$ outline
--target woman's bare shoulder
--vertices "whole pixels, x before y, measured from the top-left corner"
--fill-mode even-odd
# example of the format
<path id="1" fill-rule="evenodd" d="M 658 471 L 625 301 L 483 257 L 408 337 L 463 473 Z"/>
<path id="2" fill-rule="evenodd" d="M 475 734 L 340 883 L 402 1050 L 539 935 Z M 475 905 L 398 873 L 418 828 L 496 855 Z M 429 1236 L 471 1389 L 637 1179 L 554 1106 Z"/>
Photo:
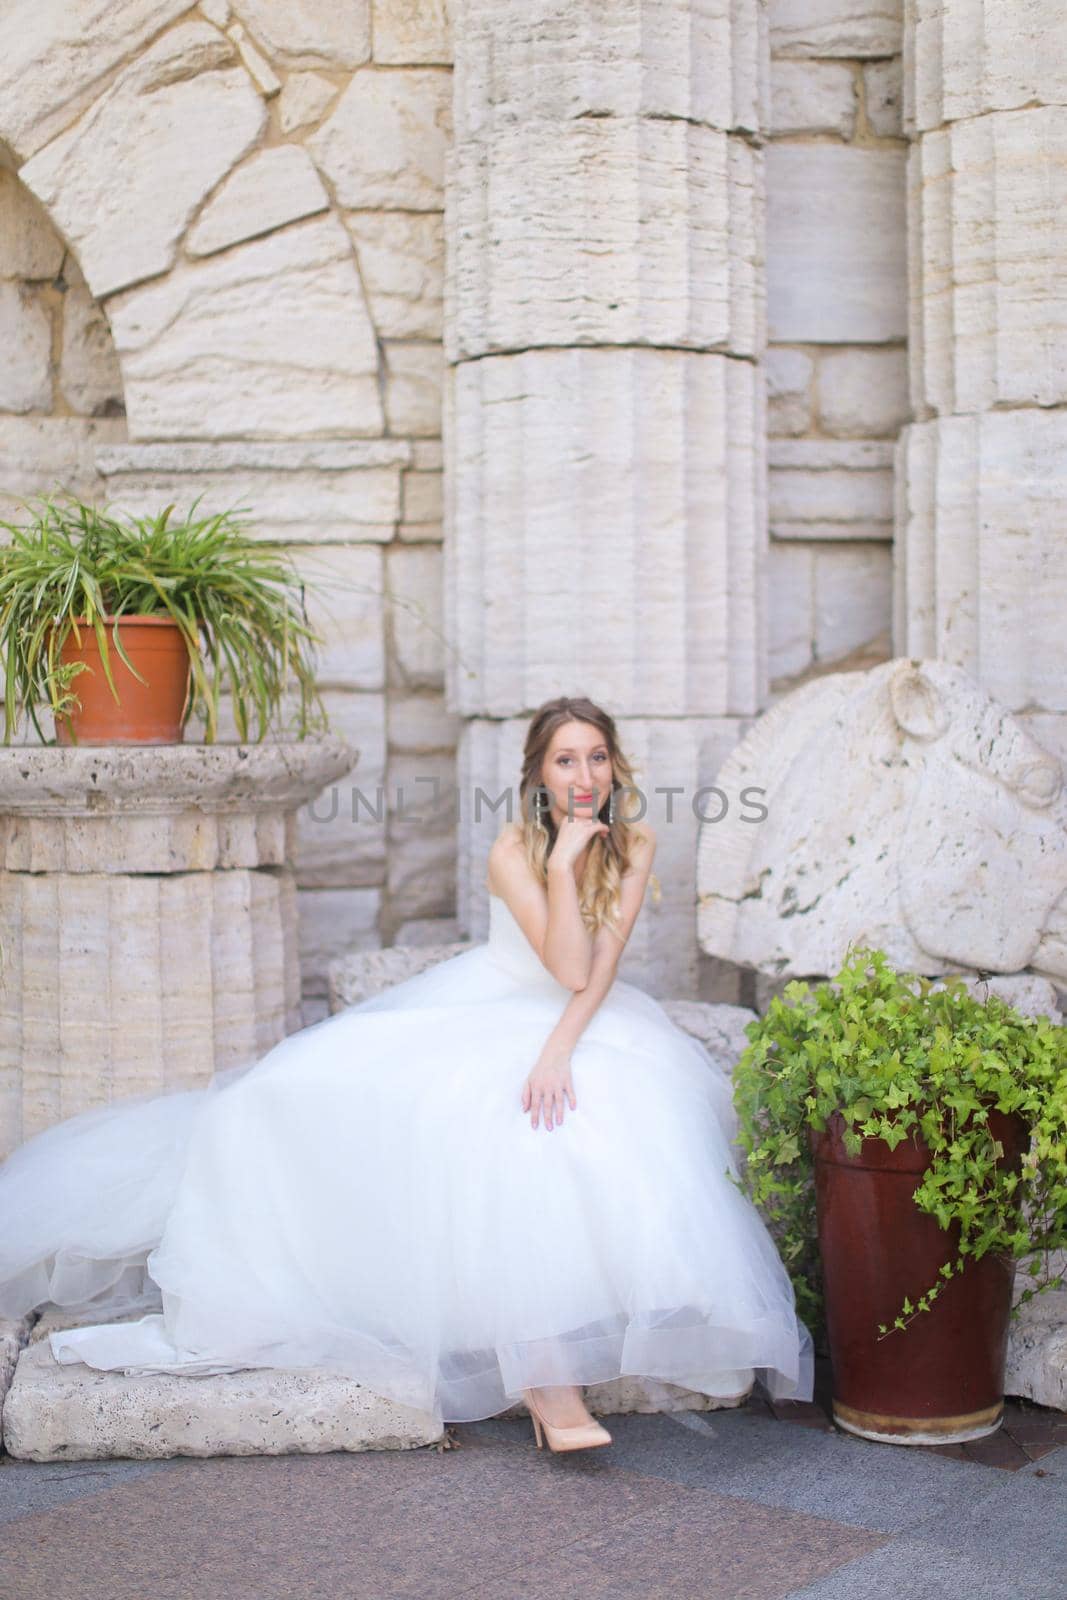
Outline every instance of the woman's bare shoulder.
<path id="1" fill-rule="evenodd" d="M 656 845 L 656 833 L 651 823 L 645 819 L 631 825 L 631 834 L 638 849 L 643 850 L 650 847 L 654 849 Z"/>
<path id="2" fill-rule="evenodd" d="M 487 878 L 491 890 L 494 882 L 493 868 L 503 861 L 518 856 L 522 851 L 522 834 L 520 825 L 514 822 L 506 824 L 491 846 L 487 858 Z"/>

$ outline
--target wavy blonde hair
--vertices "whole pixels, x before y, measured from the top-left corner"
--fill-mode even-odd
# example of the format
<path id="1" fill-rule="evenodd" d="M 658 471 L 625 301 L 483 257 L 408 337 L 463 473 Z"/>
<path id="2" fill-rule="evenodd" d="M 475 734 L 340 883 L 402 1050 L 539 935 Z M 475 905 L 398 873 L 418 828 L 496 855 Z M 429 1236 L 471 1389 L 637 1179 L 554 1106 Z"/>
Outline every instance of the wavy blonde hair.
<path id="1" fill-rule="evenodd" d="M 640 801 L 634 790 L 634 768 L 621 750 L 614 721 L 608 713 L 586 697 L 560 696 L 542 704 L 532 716 L 525 740 L 519 790 L 522 837 L 527 861 L 536 878 L 547 886 L 547 864 L 558 833 L 546 797 L 540 789 L 544 759 L 553 736 L 561 725 L 573 720 L 583 721 L 600 731 L 612 762 L 612 790 L 598 810 L 598 818 L 609 825 L 609 833 L 594 836 L 579 892 L 579 903 L 583 920 L 592 933 L 606 923 L 617 929 L 622 876 L 632 865 L 634 819 L 628 811 Z M 659 902 L 661 891 L 658 878 L 650 874 L 653 900 Z"/>

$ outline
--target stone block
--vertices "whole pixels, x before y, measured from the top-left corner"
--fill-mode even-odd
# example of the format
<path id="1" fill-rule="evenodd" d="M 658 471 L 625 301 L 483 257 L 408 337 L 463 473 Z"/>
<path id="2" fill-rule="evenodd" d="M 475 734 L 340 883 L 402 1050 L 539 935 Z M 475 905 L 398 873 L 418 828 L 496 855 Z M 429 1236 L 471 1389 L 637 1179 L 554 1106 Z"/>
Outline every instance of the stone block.
<path id="1" fill-rule="evenodd" d="M 671 717 L 742 713 L 756 709 L 765 694 L 762 640 L 765 494 L 763 388 L 751 363 L 716 354 L 644 349 L 577 348 L 489 357 L 454 368 L 446 390 L 453 409 L 451 483 L 446 511 L 445 637 L 463 640 L 462 662 L 446 657 L 449 705 L 466 714 L 508 716 L 515 705 L 536 705 L 557 692 L 560 681 L 584 682 L 588 694 L 645 715 Z M 560 586 L 558 575 L 577 561 L 589 579 Z"/>
<path id="2" fill-rule="evenodd" d="M 99 447 L 125 438 L 124 418 L 27 417 L 6 417 L 0 435 L 0 516 L 21 524 L 26 521 L 26 512 L 19 502 L 38 493 L 50 491 L 58 483 L 87 499 L 98 498 L 104 485 L 96 470 L 96 452 Z"/>
<path id="3" fill-rule="evenodd" d="M 461 725 L 459 717 L 447 708 L 443 695 L 423 692 L 416 694 L 391 693 L 388 702 L 388 736 L 390 751 L 412 754 L 433 751 L 454 751 L 458 741 Z"/>
<path id="4" fill-rule="evenodd" d="M 387 882 L 391 925 L 405 919 L 450 913 L 455 904 L 457 799 L 455 751 L 420 752 L 414 755 L 391 750 L 388 769 L 388 792 L 391 811 L 388 830 Z"/>
<path id="5" fill-rule="evenodd" d="M 1067 105 L 983 116 L 922 137 L 910 155 L 908 174 L 912 270 L 916 291 L 912 299 L 911 364 L 914 406 L 944 413 L 983 410 L 998 406 L 1055 406 L 1067 401 L 1067 228 Z"/>
<path id="6" fill-rule="evenodd" d="M 330 962 L 354 948 L 377 949 L 382 945 L 378 924 L 382 897 L 380 887 L 356 889 L 303 889 L 298 891 L 300 966 L 304 999 L 325 996 L 328 992 L 328 971 Z"/>
<path id="7" fill-rule="evenodd" d="M 774 56 L 859 58 L 889 56 L 901 52 L 903 0 L 770 0 L 770 43 Z"/>
<path id="8" fill-rule="evenodd" d="M 804 352 L 778 346 L 770 346 L 767 350 L 764 363 L 767 390 L 768 432 L 770 436 L 802 435 L 811 430 L 814 422 L 812 384 L 815 367 L 812 357 Z"/>
<path id="9" fill-rule="evenodd" d="M 311 623 L 320 633 L 323 641 L 317 652 L 317 680 L 322 687 L 346 690 L 383 690 L 385 685 L 383 554 L 379 545 L 336 546 L 307 544 L 294 551 L 299 572 L 308 580 L 307 607 Z"/>
<path id="10" fill-rule="evenodd" d="M 451 14 L 456 0 L 373 0 L 373 52 L 376 63 L 392 65 L 437 64 L 447 65 L 452 62 Z"/>
<path id="11" fill-rule="evenodd" d="M 440 524 L 443 514 L 443 485 L 441 470 L 425 471 L 409 470 L 404 472 L 402 490 L 404 523 L 415 531 L 420 524 Z"/>
<path id="12" fill-rule="evenodd" d="M 442 683 L 445 642 L 442 630 L 442 552 L 438 546 L 392 548 L 386 555 L 387 615 L 390 641 L 390 679 L 406 689 L 439 688 Z"/>
<path id="13" fill-rule="evenodd" d="M 348 236 L 335 217 L 312 219 L 206 260 L 181 263 L 163 280 L 126 291 L 109 301 L 108 313 L 125 375 L 130 435 L 137 439 L 294 438 L 380 435 L 384 425 L 378 388 L 378 354 Z"/>
<path id="14" fill-rule="evenodd" d="M 99 93 L 116 67 L 189 9 L 188 0 L 84 0 L 80 5 L 48 4 L 21 8 L 17 26 L 8 30 L 0 66 L 0 135 L 22 162 L 69 125 Z"/>
<path id="15" fill-rule="evenodd" d="M 414 1448 L 437 1440 L 443 1431 L 431 1415 L 378 1396 L 355 1380 L 324 1369 L 282 1370 L 251 1368 L 230 1374 L 183 1375 L 105 1373 L 80 1362 L 59 1364 L 44 1337 L 32 1341 L 20 1354 L 4 1411 L 4 1444 L 11 1458 L 29 1461 L 91 1460 L 122 1456 L 142 1460 L 176 1456 L 250 1456 L 349 1450 Z"/>
<path id="16" fill-rule="evenodd" d="M 380 882 L 385 870 L 386 821 L 371 814 L 377 809 L 379 792 L 385 789 L 386 753 L 386 702 L 383 694 L 327 691 L 322 695 L 330 720 L 330 729 L 358 753 L 358 760 L 296 814 L 295 875 L 300 888 L 348 888 Z M 367 806 L 358 801 L 357 790 L 367 797 Z"/>
<path id="17" fill-rule="evenodd" d="M 971 0 L 911 0 L 908 10 L 909 53 L 914 74 L 907 111 L 908 128 L 926 129 L 991 111 L 1067 103 L 1067 14 L 1059 0 L 1027 0 L 1020 4 L 974 5 Z"/>
<path id="18" fill-rule="evenodd" d="M 450 73 L 436 68 L 400 68 L 378 71 L 370 67 L 356 72 L 329 119 L 306 141 L 310 152 L 329 179 L 339 204 L 347 208 L 440 211 L 443 204 L 444 157 L 451 130 Z"/>
<path id="19" fill-rule="evenodd" d="M 288 223 L 328 210 L 330 200 L 307 153 L 298 146 L 281 145 L 259 152 L 232 173 L 206 205 L 187 236 L 185 251 L 194 257 L 212 254 L 244 240 L 265 234 Z"/>
<path id="20" fill-rule="evenodd" d="M 235 507 L 249 507 L 248 526 L 265 537 L 285 542 L 323 544 L 391 540 L 400 511 L 400 473 L 411 457 L 411 444 L 401 440 L 308 441 L 295 443 L 263 442 L 176 443 L 102 448 L 97 459 L 112 501 L 119 510 L 139 515 L 173 502 L 183 509 L 200 493 L 205 514 Z"/>
<path id="21" fill-rule="evenodd" d="M 73 258 L 69 257 L 64 268 L 67 286 L 63 301 L 62 344 L 59 372 L 59 385 L 64 398 L 72 411 L 85 415 L 120 414 L 124 408 L 122 377 L 109 326 L 100 305 L 90 295 Z"/>
<path id="22" fill-rule="evenodd" d="M 818 367 L 819 424 L 824 432 L 841 437 L 895 438 L 901 426 L 910 419 L 907 350 L 903 346 L 882 350 L 845 349 L 827 352 L 820 356 Z"/>
<path id="23" fill-rule="evenodd" d="M 356 247 L 357 259 L 374 326 L 380 337 L 441 340 L 443 328 L 444 217 L 438 212 L 380 211 L 347 213 L 345 220 Z"/>
<path id="24" fill-rule="evenodd" d="M 445 327 L 449 360 L 550 344 L 651 344 L 756 354 L 763 342 L 763 156 L 742 139 L 684 121 L 596 116 L 560 125 L 544 120 L 497 129 L 491 139 L 467 140 L 450 150 L 446 303 L 454 308 Z"/>
<path id="25" fill-rule="evenodd" d="M 819 547 L 813 553 L 812 585 L 815 657 L 821 662 L 840 660 L 854 650 L 889 632 L 891 621 L 892 576 L 892 551 L 888 545 L 839 548 Z"/>
<path id="26" fill-rule="evenodd" d="M 907 281 L 905 247 L 905 156 L 893 149 L 778 143 L 767 149 L 767 273 L 769 338 L 780 342 L 879 343 L 903 340 L 907 330 Z"/>
<path id="27" fill-rule="evenodd" d="M 814 549 L 810 544 L 781 542 L 772 538 L 769 554 L 768 580 L 769 586 L 769 672 L 773 680 L 787 679 L 805 671 L 813 661 L 815 628 L 813 587 Z"/>
<path id="28" fill-rule="evenodd" d="M 667 0 L 651 9 L 645 0 L 616 0 L 608 14 L 598 0 L 576 0 L 565 7 L 533 5 L 518 8 L 508 0 L 485 0 L 475 8 L 466 8 L 456 40 L 456 140 L 483 136 L 493 127 L 541 119 L 560 125 L 591 116 L 666 118 L 723 129 L 757 130 L 766 126 L 766 7 L 758 0 L 708 0 L 696 8 L 687 0 Z"/>
<path id="29" fill-rule="evenodd" d="M 279 121 L 282 133 L 288 136 L 311 127 L 320 121 L 337 96 L 337 86 L 318 72 L 290 72 L 281 91 L 279 102 Z"/>
<path id="30" fill-rule="evenodd" d="M 894 519 L 892 445 L 887 442 L 814 439 L 772 440 L 769 446 L 769 507 L 771 535 L 778 539 L 891 539 Z"/>
<path id="31" fill-rule="evenodd" d="M 5 355 L 0 368 L 0 411 L 19 413 L 50 410 L 52 405 L 51 349 L 52 329 L 50 313 L 31 287 L 10 281 L 0 281 L 0 344 Z"/>
<path id="32" fill-rule="evenodd" d="M 771 67 L 771 133 L 778 136 L 809 133 L 833 133 L 850 140 L 855 130 L 857 108 L 855 78 L 851 65 L 835 62 L 775 59 Z"/>
<path id="33" fill-rule="evenodd" d="M 973 674 L 1010 710 L 1067 711 L 1067 638 L 1062 621 L 1067 609 L 1067 577 L 1061 557 L 1064 484 L 1067 480 L 1067 412 L 1022 409 L 916 423 L 903 430 L 898 448 L 894 640 L 908 655 L 936 654 Z"/>
<path id="34" fill-rule="evenodd" d="M 441 431 L 444 356 L 440 342 L 383 341 L 386 375 L 385 409 L 389 432 L 394 435 L 438 436 Z"/>
<path id="35" fill-rule="evenodd" d="M 894 57 L 887 60 L 867 63 L 863 69 L 864 96 L 867 121 L 873 133 L 882 138 L 902 137 L 903 72 L 901 58 Z"/>
<path id="36" fill-rule="evenodd" d="M 370 0 L 234 0 L 234 9 L 274 61 L 288 68 L 352 69 L 370 59 Z"/>
<path id="37" fill-rule="evenodd" d="M 37 153 L 20 171 L 21 178 L 46 207 L 77 254 L 90 289 L 98 298 L 166 271 L 176 258 L 178 242 L 197 208 L 222 177 L 252 148 L 265 126 L 266 111 L 243 69 L 232 67 L 232 46 L 207 23 L 191 22 L 165 36 L 122 73 L 83 120 Z M 124 175 L 121 185 L 113 181 L 116 170 Z"/>
<path id="38" fill-rule="evenodd" d="M 13 172 L 0 166 L 0 278 L 42 279 L 54 277 L 60 271 L 66 248 L 41 205 Z"/>

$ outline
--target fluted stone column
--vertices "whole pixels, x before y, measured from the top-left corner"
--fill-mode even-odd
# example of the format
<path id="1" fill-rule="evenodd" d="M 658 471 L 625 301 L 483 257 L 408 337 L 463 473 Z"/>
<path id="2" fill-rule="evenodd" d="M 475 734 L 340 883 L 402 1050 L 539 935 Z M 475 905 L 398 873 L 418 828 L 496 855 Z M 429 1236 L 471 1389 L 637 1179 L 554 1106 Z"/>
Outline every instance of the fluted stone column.
<path id="1" fill-rule="evenodd" d="M 998 701 L 1040 723 L 1043 735 L 1067 754 L 1067 564 L 1063 559 L 1063 510 L 1067 492 L 1067 17 L 1060 0 L 974 5 L 968 0 L 908 0 L 906 39 L 906 125 L 913 141 L 909 160 L 910 368 L 915 423 L 904 429 L 898 449 L 897 548 L 894 627 L 896 654 L 939 657 L 967 669 Z"/>
<path id="2" fill-rule="evenodd" d="M 766 78 L 766 29 L 762 0 L 464 0 L 455 25 L 454 138 L 446 169 L 445 616 L 456 653 L 449 664 L 447 703 L 465 718 L 460 755 L 460 918 L 472 932 L 485 930 L 480 866 L 501 816 L 473 814 L 474 788 L 516 786 L 524 722 L 541 701 L 561 693 L 589 694 L 617 717 L 625 747 L 640 763 L 660 841 L 657 869 L 665 893 L 627 953 L 631 974 L 682 995 L 695 992 L 694 794 L 767 697 L 765 561 L 763 170 L 759 133 Z M 668 824 L 655 784 L 684 790 Z"/>
<path id="3" fill-rule="evenodd" d="M 70 1115 L 125 1096 L 202 1084 L 217 1070 L 250 1061 L 301 1024 L 295 883 L 291 869 L 297 809 L 353 764 L 353 750 L 334 738 L 305 743 L 248 745 L 181 745 L 140 749 L 8 747 L 0 754 L 0 1158 L 31 1135 Z"/>

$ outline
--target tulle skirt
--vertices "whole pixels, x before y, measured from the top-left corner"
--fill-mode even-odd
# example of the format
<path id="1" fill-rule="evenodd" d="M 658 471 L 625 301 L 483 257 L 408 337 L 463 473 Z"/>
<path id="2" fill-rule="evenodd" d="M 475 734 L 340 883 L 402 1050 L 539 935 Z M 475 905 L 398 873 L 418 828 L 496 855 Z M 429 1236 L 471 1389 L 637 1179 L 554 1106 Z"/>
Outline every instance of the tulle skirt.
<path id="1" fill-rule="evenodd" d="M 757 1375 L 773 1396 L 812 1397 L 812 1338 L 796 1314 L 791 1283 L 763 1221 L 740 1189 L 730 1082 L 701 1044 L 673 1024 L 653 998 L 618 978 L 571 1054 L 576 1103 L 557 1128 L 533 1127 L 521 1104 L 522 1085 L 561 1013 L 555 986 L 523 982 L 479 945 L 372 999 L 287 1038 L 254 1065 L 219 1073 L 205 1087 L 123 1100 L 71 1118 L 26 1141 L 0 1169 L 0 1314 L 16 1316 L 43 1304 L 101 1312 L 98 1322 L 49 1334 L 55 1359 L 110 1370 L 200 1375 L 252 1367 L 317 1368 L 348 1374 L 375 1392 L 454 1422 L 505 1411 L 527 1387 L 637 1377 L 653 1400 L 664 1382 L 725 1399 L 743 1393 Z"/>

